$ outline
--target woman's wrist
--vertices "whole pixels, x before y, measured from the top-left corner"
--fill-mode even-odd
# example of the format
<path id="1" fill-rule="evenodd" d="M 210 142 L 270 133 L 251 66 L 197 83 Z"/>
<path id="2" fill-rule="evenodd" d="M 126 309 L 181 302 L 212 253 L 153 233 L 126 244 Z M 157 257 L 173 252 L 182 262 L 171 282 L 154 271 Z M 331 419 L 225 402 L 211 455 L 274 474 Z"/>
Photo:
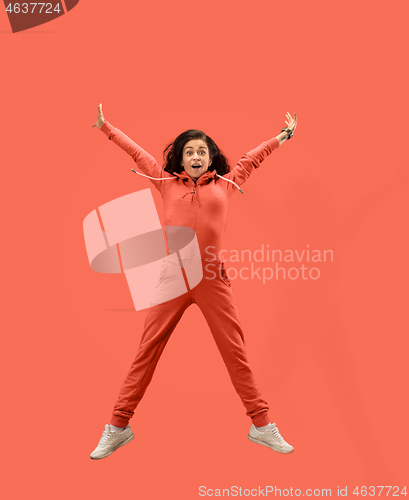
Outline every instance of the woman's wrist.
<path id="1" fill-rule="evenodd" d="M 286 131 L 282 132 L 278 135 L 277 134 L 276 138 L 280 144 L 286 140 L 287 138 L 288 140 L 289 135 Z"/>

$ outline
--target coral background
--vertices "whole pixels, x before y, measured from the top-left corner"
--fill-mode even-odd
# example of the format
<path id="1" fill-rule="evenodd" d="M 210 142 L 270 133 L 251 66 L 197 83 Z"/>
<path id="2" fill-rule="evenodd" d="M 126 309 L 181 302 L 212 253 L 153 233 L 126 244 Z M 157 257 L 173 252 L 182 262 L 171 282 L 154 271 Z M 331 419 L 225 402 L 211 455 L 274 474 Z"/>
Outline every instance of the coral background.
<path id="1" fill-rule="evenodd" d="M 382 2 L 273 1 L 140 2 L 82 0 L 70 13 L 34 29 L 12 34 L 5 10 L 0 12 L 1 70 L 2 270 L 2 462 L 4 499 L 108 499 L 114 497 L 185 500 L 199 497 L 199 488 L 272 487 L 311 489 L 348 487 L 348 497 L 356 486 L 403 485 L 407 479 L 408 415 L 407 389 L 408 323 L 407 317 L 408 249 L 408 108 L 407 33 L 408 3 L 400 0 L 390 8 Z M 130 172 L 135 163 L 94 127 L 100 101 L 107 120 L 125 132 L 159 160 L 164 146 L 183 130 L 196 127 L 209 133 L 234 165 L 244 153 L 280 132 L 287 111 L 298 114 L 298 126 L 293 138 L 271 154 L 231 200 L 225 246 L 229 249 L 259 249 L 263 244 L 275 249 L 332 249 L 334 262 L 319 263 L 319 280 L 233 280 L 251 364 L 280 431 L 296 450 L 286 457 L 245 439 L 250 425 L 201 313 L 194 305 L 188 309 L 165 350 L 152 383 L 131 422 L 136 440 L 103 461 L 91 461 L 88 454 L 95 448 L 126 373 L 137 350 L 146 311 L 134 312 L 124 275 L 103 275 L 90 270 L 82 232 L 82 220 L 99 205 L 150 186 L 162 221 L 161 197 L 150 181 Z"/>

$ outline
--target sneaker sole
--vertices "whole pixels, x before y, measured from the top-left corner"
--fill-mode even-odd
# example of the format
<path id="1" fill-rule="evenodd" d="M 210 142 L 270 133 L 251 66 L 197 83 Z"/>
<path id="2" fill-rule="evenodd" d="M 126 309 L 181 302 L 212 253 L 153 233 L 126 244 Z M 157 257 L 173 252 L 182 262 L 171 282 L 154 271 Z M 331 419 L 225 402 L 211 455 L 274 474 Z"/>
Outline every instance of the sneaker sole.
<path id="1" fill-rule="evenodd" d="M 109 456 L 119 448 L 127 444 L 133 440 L 135 436 L 134 436 L 133 432 L 132 435 L 124 441 L 120 443 L 108 453 L 102 456 L 94 457 L 93 458 L 90 454 L 90 458 L 94 460 L 97 460 L 105 458 Z"/>
<path id="2" fill-rule="evenodd" d="M 265 446 L 272 450 L 282 454 L 289 454 L 293 452 L 295 450 L 293 449 L 289 451 L 281 449 L 278 449 L 273 447 L 267 443 L 264 442 L 258 439 L 254 438 L 249 434 L 248 437 L 249 440 L 254 443 L 257 444 Z"/>

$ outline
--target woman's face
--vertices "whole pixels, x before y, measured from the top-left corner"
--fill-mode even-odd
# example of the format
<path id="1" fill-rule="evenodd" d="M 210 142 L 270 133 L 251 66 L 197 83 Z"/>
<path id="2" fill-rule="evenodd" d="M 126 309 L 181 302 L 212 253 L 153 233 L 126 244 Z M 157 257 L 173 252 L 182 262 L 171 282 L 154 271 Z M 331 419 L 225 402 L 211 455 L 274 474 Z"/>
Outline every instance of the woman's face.
<path id="1" fill-rule="evenodd" d="M 202 175 L 206 172 L 211 164 L 211 160 L 209 154 L 209 149 L 205 141 L 199 139 L 197 140 L 191 140 L 186 143 L 183 148 L 182 165 L 187 174 L 194 180 L 198 179 Z"/>

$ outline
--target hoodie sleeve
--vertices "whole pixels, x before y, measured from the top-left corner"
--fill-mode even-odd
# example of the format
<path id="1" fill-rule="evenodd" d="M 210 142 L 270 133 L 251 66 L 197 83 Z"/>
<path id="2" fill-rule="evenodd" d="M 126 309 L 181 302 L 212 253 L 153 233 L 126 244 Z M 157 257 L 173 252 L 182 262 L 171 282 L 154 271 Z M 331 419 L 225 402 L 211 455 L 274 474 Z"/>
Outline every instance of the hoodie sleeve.
<path id="1" fill-rule="evenodd" d="M 167 172 L 161 167 L 159 165 L 153 156 L 148 153 L 137 144 L 120 130 L 114 127 L 107 121 L 105 121 L 100 130 L 111 140 L 133 158 L 139 170 L 146 175 L 156 178 L 173 177 L 172 175 Z M 159 181 L 155 181 L 151 179 L 160 192 L 164 183 Z"/>
<path id="2" fill-rule="evenodd" d="M 275 149 L 279 147 L 279 142 L 275 137 L 262 143 L 256 148 L 244 154 L 238 163 L 230 172 L 223 176 L 224 177 L 231 180 L 240 186 L 244 183 L 251 174 L 255 168 L 259 168 L 264 159 Z M 233 192 L 237 190 L 234 185 L 228 182 L 228 189 L 233 191 Z"/>

